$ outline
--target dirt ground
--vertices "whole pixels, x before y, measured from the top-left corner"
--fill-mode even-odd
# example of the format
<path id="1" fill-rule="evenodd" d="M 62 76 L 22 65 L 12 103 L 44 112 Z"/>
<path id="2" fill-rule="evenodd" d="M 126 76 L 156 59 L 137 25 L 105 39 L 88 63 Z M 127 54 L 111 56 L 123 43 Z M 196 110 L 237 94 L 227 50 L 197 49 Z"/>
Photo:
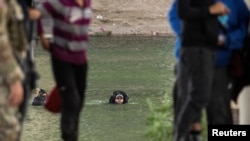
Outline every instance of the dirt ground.
<path id="1" fill-rule="evenodd" d="M 168 23 L 167 18 L 167 13 L 173 0 L 92 0 L 93 17 L 92 20 L 90 31 L 93 34 L 104 33 L 108 31 L 113 35 L 139 34 L 148 35 L 172 34 L 172 31 Z"/>

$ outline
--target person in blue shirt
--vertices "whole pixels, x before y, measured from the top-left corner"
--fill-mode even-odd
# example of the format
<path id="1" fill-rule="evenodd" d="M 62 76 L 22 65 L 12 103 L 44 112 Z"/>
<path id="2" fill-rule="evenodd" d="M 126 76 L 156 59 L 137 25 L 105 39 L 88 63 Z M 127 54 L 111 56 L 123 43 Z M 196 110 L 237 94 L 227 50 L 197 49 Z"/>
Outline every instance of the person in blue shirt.
<path id="1" fill-rule="evenodd" d="M 220 0 L 230 9 L 230 13 L 222 17 L 217 18 L 221 23 L 221 34 L 220 32 L 222 38 L 220 44 L 216 50 L 216 53 L 214 66 L 215 70 L 212 83 L 212 92 L 209 103 L 206 107 L 207 123 L 210 124 L 233 124 L 230 102 L 231 95 L 230 91 L 231 77 L 228 70 L 233 51 L 242 48 L 244 39 L 246 37 L 248 24 L 250 16 L 249 11 L 246 5 L 243 0 Z M 177 12 L 177 1 L 179 0 L 174 0 L 169 12 L 168 13 L 168 20 L 170 25 L 173 30 L 176 37 L 176 41 L 174 51 L 174 55 L 176 59 L 176 63 L 177 65 L 180 58 L 182 24 Z M 178 80 L 176 79 L 173 90 L 174 108 L 174 132 L 176 129 L 176 123 L 179 118 L 179 114 L 181 109 L 184 104 L 185 100 L 187 99 L 187 95 L 180 95 L 176 84 Z M 201 113 L 198 118 L 191 124 L 191 128 L 189 132 L 186 136 L 186 140 L 191 141 L 200 140 L 200 133 L 202 128 L 200 123 L 201 119 Z M 176 73 L 178 73 L 178 67 Z M 192 34 L 192 32 L 189 33 Z M 175 68 L 176 71 L 176 65 Z"/>

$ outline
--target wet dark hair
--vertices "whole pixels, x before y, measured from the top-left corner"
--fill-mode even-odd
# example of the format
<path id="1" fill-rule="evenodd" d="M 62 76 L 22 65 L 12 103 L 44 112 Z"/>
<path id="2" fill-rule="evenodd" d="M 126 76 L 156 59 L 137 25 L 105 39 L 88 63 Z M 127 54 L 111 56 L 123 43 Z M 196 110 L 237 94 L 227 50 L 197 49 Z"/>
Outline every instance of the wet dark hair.
<path id="1" fill-rule="evenodd" d="M 40 89 L 38 93 L 40 94 L 38 95 L 41 95 L 46 94 L 47 96 L 47 92 L 43 89 Z"/>
<path id="2" fill-rule="evenodd" d="M 123 91 L 117 90 L 112 92 L 114 93 L 110 96 L 109 101 L 110 104 L 117 104 L 115 101 L 117 95 L 122 95 L 123 97 L 123 103 L 122 104 L 128 103 L 129 98 L 128 95 Z"/>

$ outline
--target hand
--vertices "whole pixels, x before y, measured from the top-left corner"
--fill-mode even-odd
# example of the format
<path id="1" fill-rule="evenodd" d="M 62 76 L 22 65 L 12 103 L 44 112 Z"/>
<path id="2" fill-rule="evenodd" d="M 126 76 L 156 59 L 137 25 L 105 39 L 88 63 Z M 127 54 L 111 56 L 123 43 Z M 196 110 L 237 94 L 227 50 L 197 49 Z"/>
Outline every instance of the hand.
<path id="1" fill-rule="evenodd" d="M 225 44 L 226 40 L 225 36 L 223 35 L 219 35 L 218 38 L 218 46 L 221 46 Z"/>
<path id="2" fill-rule="evenodd" d="M 23 101 L 23 97 L 24 93 L 22 84 L 21 80 L 17 80 L 17 81 L 12 84 L 11 83 L 10 90 L 10 91 L 8 99 L 10 105 L 16 107 L 18 107 L 21 103 Z"/>
<path id="3" fill-rule="evenodd" d="M 220 2 L 216 2 L 216 3 L 209 7 L 209 10 L 210 14 L 216 15 L 216 14 L 220 15 L 224 15 L 229 13 L 230 11 L 230 9 L 225 6 L 224 3 Z"/>
<path id="4" fill-rule="evenodd" d="M 40 11 L 32 8 L 28 8 L 28 14 L 30 19 L 32 20 L 36 20 L 40 18 L 41 16 L 41 15 Z"/>
<path id="5" fill-rule="evenodd" d="M 47 51 L 50 51 L 50 44 L 47 38 L 44 37 L 44 35 L 39 35 L 39 39 L 41 43 L 43 48 Z"/>

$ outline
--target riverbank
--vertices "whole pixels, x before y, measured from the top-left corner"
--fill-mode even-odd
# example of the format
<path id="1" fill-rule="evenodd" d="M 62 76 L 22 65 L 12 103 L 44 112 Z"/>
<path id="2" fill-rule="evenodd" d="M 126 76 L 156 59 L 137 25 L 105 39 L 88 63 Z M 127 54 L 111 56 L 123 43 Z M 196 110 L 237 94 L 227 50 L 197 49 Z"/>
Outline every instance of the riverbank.
<path id="1" fill-rule="evenodd" d="M 89 31 L 89 34 L 93 36 L 103 36 L 101 35 L 108 36 L 113 35 L 117 36 L 122 35 L 154 36 L 169 36 L 173 35 L 172 29 L 170 27 L 169 23 L 167 19 L 167 14 L 169 10 L 171 4 L 173 0 L 158 0 L 157 2 L 149 0 L 114 0 L 116 1 L 110 0 L 93 0 L 92 3 L 92 18 Z M 44 19 L 45 31 L 50 37 L 52 23 L 49 19 Z M 36 0 L 36 5 L 38 5 L 41 1 Z"/>
<path id="2" fill-rule="evenodd" d="M 141 36 L 148 35 L 169 35 L 173 34 L 171 29 L 167 20 L 167 13 L 173 0 L 160 0 L 156 1 L 146 0 L 115 0 L 117 1 L 109 0 L 96 0 L 92 2 L 93 15 L 90 30 L 90 34 L 93 35 L 143 35 Z"/>

